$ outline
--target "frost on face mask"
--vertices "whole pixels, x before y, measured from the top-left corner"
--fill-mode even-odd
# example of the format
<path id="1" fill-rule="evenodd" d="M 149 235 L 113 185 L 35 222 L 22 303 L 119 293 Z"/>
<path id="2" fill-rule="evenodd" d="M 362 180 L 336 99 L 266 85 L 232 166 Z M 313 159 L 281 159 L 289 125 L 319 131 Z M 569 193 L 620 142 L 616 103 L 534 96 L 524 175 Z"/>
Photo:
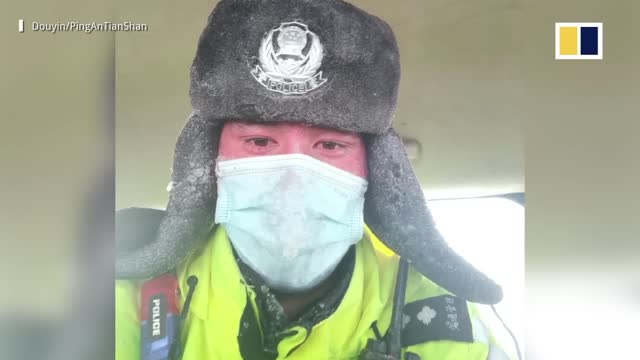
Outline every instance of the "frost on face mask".
<path id="1" fill-rule="evenodd" d="M 306 188 L 301 178 L 294 171 L 288 170 L 283 173 L 274 190 L 268 196 L 268 201 L 274 203 L 274 211 L 270 212 L 266 217 L 268 220 L 268 226 L 272 228 L 276 236 L 277 242 L 282 244 L 281 250 L 284 260 L 290 260 L 296 258 L 312 239 L 313 229 L 317 224 L 308 221 L 307 210 L 305 207 L 305 193 L 311 189 Z"/>
<path id="2" fill-rule="evenodd" d="M 216 168 L 218 180 L 218 199 L 216 211 L 216 223 L 222 223 L 239 257 L 262 276 L 271 287 L 288 291 L 309 289 L 328 277 L 350 247 L 363 236 L 363 215 L 364 195 L 367 185 L 366 180 L 307 156 L 298 154 L 290 154 L 219 161 Z"/>

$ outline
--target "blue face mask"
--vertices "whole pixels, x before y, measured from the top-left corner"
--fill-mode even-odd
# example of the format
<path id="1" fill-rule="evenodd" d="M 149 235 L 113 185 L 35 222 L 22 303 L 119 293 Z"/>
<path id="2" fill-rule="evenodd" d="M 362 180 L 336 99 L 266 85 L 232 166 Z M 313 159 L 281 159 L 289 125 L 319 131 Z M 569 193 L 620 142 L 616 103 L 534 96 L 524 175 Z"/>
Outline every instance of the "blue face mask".
<path id="1" fill-rule="evenodd" d="M 308 290 L 321 282 L 332 273 L 351 245 L 357 243 L 363 236 L 363 216 L 364 196 L 367 186 L 366 180 L 308 156 L 299 154 L 263 156 L 231 160 L 218 160 L 216 167 L 218 193 L 215 222 L 223 225 L 233 246 L 241 260 L 262 276 L 270 287 L 281 291 L 292 292 Z"/>

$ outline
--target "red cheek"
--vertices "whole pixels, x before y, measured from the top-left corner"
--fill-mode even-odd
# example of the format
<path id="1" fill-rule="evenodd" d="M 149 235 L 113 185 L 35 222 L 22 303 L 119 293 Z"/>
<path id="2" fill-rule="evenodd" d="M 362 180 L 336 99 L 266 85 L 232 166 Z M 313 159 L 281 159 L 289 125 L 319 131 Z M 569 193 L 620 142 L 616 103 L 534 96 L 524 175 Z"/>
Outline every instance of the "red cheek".
<path id="1" fill-rule="evenodd" d="M 363 152 L 361 153 L 351 154 L 347 156 L 340 158 L 316 158 L 329 164 L 335 167 L 348 172 L 352 174 L 360 177 L 366 180 L 368 176 L 366 157 Z"/>
<path id="2" fill-rule="evenodd" d="M 365 179 L 368 177 L 366 159 L 363 157 L 354 157 L 349 159 L 345 161 L 344 167 L 343 169 L 355 175 Z"/>
<path id="3" fill-rule="evenodd" d="M 236 141 L 230 141 L 230 139 L 225 139 L 221 137 L 221 142 L 220 140 L 218 155 L 227 159 L 231 159 L 240 158 L 246 156 L 246 151 L 242 142 Z"/>

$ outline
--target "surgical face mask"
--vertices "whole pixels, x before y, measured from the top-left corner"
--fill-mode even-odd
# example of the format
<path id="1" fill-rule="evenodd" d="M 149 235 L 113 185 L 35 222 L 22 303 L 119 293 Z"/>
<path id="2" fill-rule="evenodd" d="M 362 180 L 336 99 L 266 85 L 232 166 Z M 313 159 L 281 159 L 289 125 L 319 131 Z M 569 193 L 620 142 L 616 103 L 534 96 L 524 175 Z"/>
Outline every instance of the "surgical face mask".
<path id="1" fill-rule="evenodd" d="M 288 292 L 304 291 L 313 287 L 328 278 L 350 247 L 362 238 L 364 225 L 363 216 L 364 196 L 367 186 L 366 180 L 308 156 L 299 154 L 254 157 L 231 160 L 218 160 L 216 167 L 218 193 L 215 222 L 223 225 L 232 244 L 240 259 L 260 275 L 271 288 Z"/>

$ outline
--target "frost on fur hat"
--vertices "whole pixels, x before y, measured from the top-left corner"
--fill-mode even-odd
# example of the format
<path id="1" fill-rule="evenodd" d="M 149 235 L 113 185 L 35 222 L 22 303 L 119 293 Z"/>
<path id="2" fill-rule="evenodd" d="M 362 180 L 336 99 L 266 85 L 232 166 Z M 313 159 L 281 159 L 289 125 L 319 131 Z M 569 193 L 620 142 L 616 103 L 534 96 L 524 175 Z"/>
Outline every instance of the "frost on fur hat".
<path id="1" fill-rule="evenodd" d="M 451 292 L 470 301 L 494 304 L 502 298 L 501 288 L 451 250 L 436 229 L 400 138 L 390 126 L 395 113 L 400 74 L 398 48 L 392 31 L 385 22 L 347 3 L 337 0 L 221 0 L 213 11 L 200 38 L 191 70 L 190 93 L 193 111 L 179 137 L 175 150 L 170 197 L 166 212 L 151 243 L 118 255 L 116 270 L 118 277 L 149 277 L 171 270 L 202 245 L 213 225 L 217 194 L 214 168 L 221 128 L 225 121 L 236 120 L 263 122 L 301 121 L 308 124 L 358 132 L 365 137 L 368 153 L 369 181 L 365 204 L 365 221 L 376 235 L 390 248 L 410 261 L 416 270 Z"/>

